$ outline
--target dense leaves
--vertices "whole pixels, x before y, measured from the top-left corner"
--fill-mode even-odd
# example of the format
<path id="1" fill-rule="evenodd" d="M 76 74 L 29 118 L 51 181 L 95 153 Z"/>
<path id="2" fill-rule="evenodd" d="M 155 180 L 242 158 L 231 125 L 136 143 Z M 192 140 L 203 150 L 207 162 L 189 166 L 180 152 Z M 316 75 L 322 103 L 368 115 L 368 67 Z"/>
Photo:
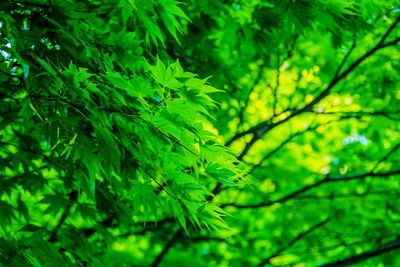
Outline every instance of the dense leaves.
<path id="1" fill-rule="evenodd" d="M 400 262 L 395 250 L 400 249 L 399 209 L 400 101 L 399 75 L 400 9 L 398 1 L 351 1 L 347 0 L 279 1 L 213 1 L 207 0 L 178 2 L 173 0 L 65 1 L 23 1 L 7 0 L 0 3 L 0 261 L 5 266 L 243 266 L 339 266 L 358 263 L 362 266 L 396 266 Z"/>

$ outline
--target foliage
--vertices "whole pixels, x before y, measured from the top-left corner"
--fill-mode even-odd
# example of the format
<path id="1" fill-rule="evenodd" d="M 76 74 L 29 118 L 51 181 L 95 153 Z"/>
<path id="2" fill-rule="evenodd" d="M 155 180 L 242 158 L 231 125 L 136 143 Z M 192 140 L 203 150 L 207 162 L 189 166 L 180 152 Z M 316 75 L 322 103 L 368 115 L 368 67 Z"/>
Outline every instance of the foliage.
<path id="1" fill-rule="evenodd" d="M 397 266 L 400 261 L 394 250 L 400 249 L 399 206 L 400 95 L 399 80 L 400 6 L 398 1 L 305 0 L 235 1 L 115 0 L 46 0 L 26 1 L 8 0 L 0 2 L 0 264 L 7 266 L 191 266 L 339 266 L 358 263 L 362 266 Z"/>

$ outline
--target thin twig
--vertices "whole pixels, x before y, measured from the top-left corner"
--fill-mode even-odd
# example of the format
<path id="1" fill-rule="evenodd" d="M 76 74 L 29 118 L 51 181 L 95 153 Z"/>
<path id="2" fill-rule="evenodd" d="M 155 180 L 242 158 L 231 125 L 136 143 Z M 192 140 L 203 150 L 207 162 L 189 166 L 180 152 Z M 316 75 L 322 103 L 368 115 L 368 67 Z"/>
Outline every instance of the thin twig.
<path id="1" fill-rule="evenodd" d="M 229 203 L 221 205 L 221 207 L 225 207 L 230 206 L 235 207 L 240 209 L 259 208 L 268 207 L 274 204 L 279 203 L 283 203 L 296 198 L 296 197 L 317 187 L 323 184 L 344 181 L 348 181 L 360 179 L 364 179 L 368 177 L 387 177 L 400 174 L 400 170 L 393 170 L 395 171 L 390 171 L 386 173 L 370 173 L 372 172 L 343 177 L 332 177 L 326 176 L 325 178 L 318 181 L 312 184 L 303 187 L 276 200 L 258 203 L 256 204 L 244 204 L 244 205 L 233 203 Z"/>
<path id="2" fill-rule="evenodd" d="M 331 262 L 320 265 L 320 267 L 331 267 L 346 266 L 358 263 L 366 260 L 380 255 L 386 253 L 399 249 L 400 249 L 400 239 L 397 239 L 397 240 L 390 242 L 384 244 L 378 247 L 360 254 L 350 256 L 346 258 Z"/>
<path id="3" fill-rule="evenodd" d="M 249 134 L 254 134 L 253 138 L 246 146 L 244 150 L 248 151 L 251 146 L 260 138 L 273 129 L 279 125 L 305 112 L 312 110 L 313 107 L 329 95 L 333 87 L 334 87 L 341 81 L 345 78 L 353 71 L 363 62 L 368 58 L 381 49 L 386 47 L 396 45 L 400 40 L 400 36 L 392 41 L 385 43 L 386 38 L 399 22 L 400 20 L 400 15 L 387 31 L 381 39 L 379 43 L 356 60 L 345 70 L 339 74 L 335 75 L 325 90 L 324 90 L 315 98 L 309 103 L 299 110 L 295 110 L 287 117 L 273 124 L 271 118 L 267 120 L 262 122 L 255 126 L 245 131 L 236 134 L 229 142 L 229 144 L 238 139 Z M 343 60 L 347 60 L 346 56 Z"/>
<path id="4" fill-rule="evenodd" d="M 319 228 L 320 228 L 326 224 L 330 221 L 330 217 L 316 224 L 308 229 L 307 231 L 299 233 L 299 234 L 284 246 L 280 248 L 274 253 L 261 261 L 257 266 L 260 267 L 265 265 L 269 263 L 271 259 L 278 256 L 284 251 L 288 249 L 294 245 L 305 237 Z"/>
<path id="5" fill-rule="evenodd" d="M 353 50 L 355 49 L 356 45 L 356 40 L 354 36 L 353 35 L 353 40 L 352 45 L 349 50 L 344 57 L 336 71 L 334 75 L 334 77 L 337 77 L 340 73 L 350 56 Z"/>
<path id="6" fill-rule="evenodd" d="M 239 158 L 243 158 L 249 150 L 256 142 L 260 138 L 272 129 L 296 116 L 310 110 L 318 103 L 328 95 L 333 87 L 346 77 L 365 60 L 375 53 L 377 51 L 385 47 L 397 44 L 400 40 L 400 39 L 384 44 L 385 39 L 399 22 L 400 20 L 400 15 L 396 21 L 387 31 L 383 36 L 380 42 L 374 47 L 363 55 L 338 76 L 333 78 L 326 89 L 312 101 L 301 109 L 293 111 L 289 116 L 275 123 L 271 124 L 272 118 L 269 119 L 249 129 L 249 130 L 238 133 L 228 142 L 231 143 L 241 137 L 251 133 L 254 134 L 252 139 L 245 147 Z M 175 243 L 179 241 L 184 229 L 180 227 L 170 240 L 166 244 L 160 253 L 155 258 L 151 266 L 154 267 L 158 266 L 162 260 Z M 295 197 L 300 194 L 329 181 L 340 181 L 328 178 L 319 181 L 312 185 L 307 186 L 282 198 L 286 201 Z M 378 174 L 372 174 L 368 173 L 355 178 L 349 177 L 349 180 L 353 179 L 364 178 L 370 176 L 378 176 Z M 266 203 L 261 203 L 253 205 L 253 207 L 260 207 L 272 205 L 270 201 Z M 217 183 L 217 184 L 213 191 L 218 192 L 211 198 L 214 198 L 218 193 L 221 187 L 221 183 Z M 396 174 L 400 174 L 400 170 L 391 173 L 381 174 L 382 177 L 388 176 Z M 232 203 L 224 206 L 229 206 L 229 205 L 238 207 L 239 205 Z M 241 207 L 250 207 L 248 205 Z"/>
<path id="7" fill-rule="evenodd" d="M 151 267 L 156 267 L 160 264 L 162 260 L 168 252 L 173 246 L 180 238 L 183 234 L 183 229 L 182 227 L 177 230 L 174 233 L 170 239 L 163 248 L 161 252 L 155 258 L 150 266 Z"/>

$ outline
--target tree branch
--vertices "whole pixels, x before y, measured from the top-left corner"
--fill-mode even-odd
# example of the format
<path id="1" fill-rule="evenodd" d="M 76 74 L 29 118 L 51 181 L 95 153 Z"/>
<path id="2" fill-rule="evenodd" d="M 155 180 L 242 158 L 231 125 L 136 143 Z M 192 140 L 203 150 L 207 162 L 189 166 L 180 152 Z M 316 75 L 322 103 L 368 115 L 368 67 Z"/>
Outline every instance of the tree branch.
<path id="1" fill-rule="evenodd" d="M 162 250 L 156 257 L 153 261 L 150 267 L 157 267 L 163 259 L 165 256 L 173 246 L 180 238 L 183 234 L 183 230 L 181 226 L 179 229 L 175 231 L 175 232 L 168 242 L 166 244 Z"/>
<path id="2" fill-rule="evenodd" d="M 254 90 L 256 85 L 257 85 L 260 80 L 262 76 L 263 72 L 262 73 L 263 66 L 259 66 L 259 71 L 256 78 L 255 78 L 247 95 L 245 100 L 244 105 L 239 113 L 238 118 L 239 116 L 239 121 L 237 126 L 237 130 L 235 131 L 239 131 L 242 127 L 241 127 L 243 122 L 245 110 L 246 110 L 250 101 L 250 96 Z"/>
<path id="3" fill-rule="evenodd" d="M 255 204 L 242 205 L 234 203 L 229 203 L 221 205 L 221 207 L 225 207 L 230 206 L 235 207 L 240 209 L 268 207 L 274 204 L 278 203 L 282 203 L 286 202 L 295 198 L 299 195 L 304 193 L 323 184 L 327 183 L 343 181 L 347 181 L 359 179 L 363 179 L 369 177 L 388 177 L 394 175 L 400 175 L 400 170 L 391 171 L 386 173 L 374 173 L 370 172 L 366 173 L 343 177 L 327 177 L 314 183 L 310 185 L 307 185 L 302 188 L 295 191 L 278 199 L 273 201 L 269 201 Z"/>
<path id="4" fill-rule="evenodd" d="M 239 138 L 252 133 L 254 135 L 250 142 L 246 144 L 244 149 L 238 158 L 240 160 L 246 155 L 249 150 L 256 142 L 259 139 L 267 133 L 279 125 L 305 112 L 310 110 L 318 103 L 327 96 L 328 96 L 332 88 L 351 73 L 355 68 L 377 51 L 385 47 L 397 44 L 400 39 L 384 44 L 385 39 L 400 21 L 400 15 L 383 36 L 378 44 L 358 59 L 339 75 L 334 77 L 325 90 L 311 102 L 299 110 L 295 110 L 285 118 L 273 124 L 272 121 L 273 117 L 249 129 L 249 130 L 238 133 L 230 140 L 226 144 L 228 145 Z M 327 182 L 338 181 L 340 180 L 329 178 L 324 179 L 312 185 L 309 185 L 282 198 L 277 201 L 257 204 L 253 205 L 247 205 L 240 206 L 234 203 L 224 205 L 227 206 L 236 206 L 237 208 L 258 207 L 270 206 L 275 203 L 289 200 L 300 194 Z M 179 240 L 182 235 L 183 231 L 182 227 L 180 227 L 166 244 L 161 252 L 156 257 L 150 267 L 157 267 L 164 257 L 173 246 Z M 210 202 L 219 193 L 222 185 L 221 183 L 217 183 L 213 191 L 214 195 L 210 197 Z M 358 177 L 356 179 L 370 176 L 379 176 L 376 174 L 369 173 Z M 395 173 L 400 175 L 400 170 Z M 389 173 L 380 175 L 383 177 Z M 351 180 L 356 178 L 348 177 Z"/>
<path id="5" fill-rule="evenodd" d="M 284 251 L 296 244 L 299 241 L 305 237 L 319 228 L 323 226 L 330 221 L 330 218 L 328 218 L 318 223 L 307 230 L 307 231 L 299 233 L 298 235 L 284 246 L 280 248 L 274 253 L 261 261 L 257 266 L 260 267 L 265 265 L 269 263 L 272 258 L 276 257 Z"/>
<path id="6" fill-rule="evenodd" d="M 78 192 L 75 190 L 74 190 L 70 192 L 69 197 L 69 202 L 65 209 L 65 210 L 57 224 L 56 227 L 52 230 L 50 235 L 49 242 L 54 243 L 56 240 L 57 242 L 57 233 L 58 231 L 65 222 L 67 218 L 70 213 L 72 206 L 77 199 L 78 197 Z"/>
<path id="7" fill-rule="evenodd" d="M 388 110 L 384 110 L 382 111 L 378 111 L 368 112 L 364 111 L 352 112 L 353 111 L 345 112 L 313 112 L 317 115 L 337 115 L 342 117 L 343 118 L 354 118 L 358 119 L 363 117 L 376 116 L 382 116 L 386 118 L 388 118 L 392 120 L 400 120 L 400 117 L 396 118 L 390 115 L 400 115 L 400 110 L 394 110 L 392 111 Z"/>
<path id="8" fill-rule="evenodd" d="M 364 252 L 360 254 L 351 256 L 344 259 L 339 260 L 321 265 L 319 266 L 322 267 L 331 267 L 346 266 L 358 263 L 366 260 L 380 255 L 386 253 L 399 249 L 400 249 L 400 239 L 397 239 L 397 240 L 390 242 L 384 244 L 374 249 Z"/>
<path id="9" fill-rule="evenodd" d="M 16 144 L 3 141 L 0 141 L 0 144 L 6 146 L 8 145 L 13 146 L 17 148 L 19 148 L 26 152 L 31 153 L 29 154 L 40 156 L 44 159 L 49 163 L 54 165 L 55 166 L 61 166 L 61 163 L 59 163 L 53 160 L 53 157 L 46 155 L 40 151 L 37 151 L 33 149 Z"/>
<path id="10" fill-rule="evenodd" d="M 371 196 L 390 195 L 398 195 L 400 194 L 400 190 L 383 190 L 381 191 L 374 191 L 370 192 L 366 191 L 362 193 L 353 192 L 351 193 L 339 194 L 319 195 L 308 195 L 298 196 L 296 199 L 297 201 L 302 200 L 334 200 L 338 199 L 355 198 L 359 198 Z"/>
<path id="11" fill-rule="evenodd" d="M 297 132 L 291 135 L 275 148 L 265 155 L 258 163 L 253 165 L 250 170 L 249 173 L 251 173 L 263 163 L 283 148 L 286 144 L 290 143 L 293 139 L 308 132 L 311 132 L 317 130 L 320 126 L 325 126 L 333 122 L 338 122 L 343 119 L 347 119 L 346 117 L 342 117 L 336 120 L 328 121 L 327 123 L 319 124 L 315 126 L 307 128 L 302 131 Z"/>
<path id="12" fill-rule="evenodd" d="M 325 90 L 324 90 L 315 98 L 309 103 L 302 108 L 298 110 L 294 110 L 289 116 L 275 123 L 272 123 L 272 118 L 262 122 L 255 126 L 245 131 L 238 133 L 227 142 L 227 145 L 240 138 L 249 134 L 253 133 L 254 135 L 253 139 L 247 144 L 244 150 L 247 152 L 250 148 L 257 140 L 276 127 L 281 124 L 307 111 L 310 111 L 317 104 L 329 95 L 333 87 L 334 87 L 341 81 L 345 78 L 353 71 L 363 62 L 368 58 L 372 56 L 377 51 L 386 47 L 396 45 L 400 40 L 400 36 L 392 41 L 385 43 L 384 42 L 388 36 L 400 21 L 400 15 L 393 24 L 389 28 L 378 43 L 371 49 L 364 54 L 355 61 L 345 70 L 339 74 L 335 75 Z M 343 60 L 347 60 L 346 56 Z"/>
<path id="13" fill-rule="evenodd" d="M 280 85 L 280 80 L 281 72 L 280 70 L 281 66 L 285 60 L 283 60 L 282 64 L 280 61 L 280 57 L 279 50 L 278 48 L 277 57 L 277 62 L 276 73 L 277 71 L 276 78 L 276 85 L 273 89 L 272 87 L 273 104 L 273 108 L 272 109 L 274 117 L 276 115 L 276 111 L 278 99 L 277 98 L 278 92 Z"/>
<path id="14" fill-rule="evenodd" d="M 342 61 L 336 71 L 334 75 L 334 77 L 337 77 L 346 63 L 350 56 L 353 50 L 355 49 L 356 45 L 356 40 L 354 34 L 353 36 L 353 40 L 352 45 L 349 50 L 344 57 Z"/>

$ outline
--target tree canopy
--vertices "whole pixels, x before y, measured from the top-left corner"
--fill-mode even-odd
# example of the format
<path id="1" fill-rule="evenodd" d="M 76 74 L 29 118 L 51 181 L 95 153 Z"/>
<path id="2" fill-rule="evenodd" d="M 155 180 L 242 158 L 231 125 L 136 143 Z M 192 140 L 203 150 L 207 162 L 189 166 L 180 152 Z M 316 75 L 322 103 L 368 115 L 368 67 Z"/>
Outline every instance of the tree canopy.
<path id="1" fill-rule="evenodd" d="M 0 3 L 0 266 L 343 266 L 353 264 L 360 266 L 398 266 L 400 262 L 400 164 L 400 1 L 350 0 L 189 0 L 180 2 L 172 0 L 6 0 Z"/>

